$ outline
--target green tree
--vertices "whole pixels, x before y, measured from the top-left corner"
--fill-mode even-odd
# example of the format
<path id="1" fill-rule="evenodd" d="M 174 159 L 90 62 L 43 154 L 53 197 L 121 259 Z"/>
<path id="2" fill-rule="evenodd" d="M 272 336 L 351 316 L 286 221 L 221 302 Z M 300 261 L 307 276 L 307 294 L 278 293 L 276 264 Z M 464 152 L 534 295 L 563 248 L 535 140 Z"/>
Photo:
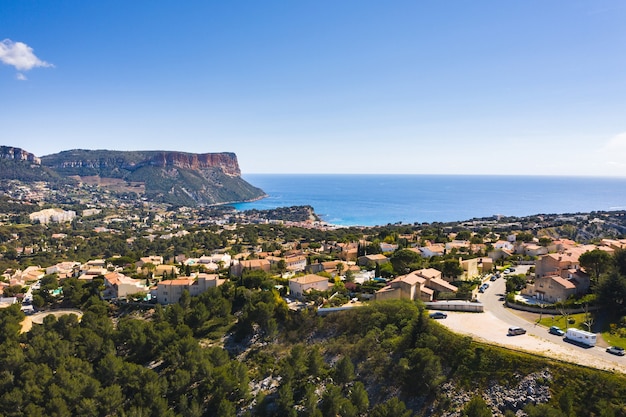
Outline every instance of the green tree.
<path id="1" fill-rule="evenodd" d="M 340 384 L 344 385 L 349 383 L 355 378 L 354 371 L 354 366 L 351 360 L 348 356 L 343 356 L 337 363 L 335 369 L 335 380 Z"/>
<path id="2" fill-rule="evenodd" d="M 455 237 L 456 240 L 469 240 L 471 237 L 471 232 L 468 230 L 462 230 L 458 232 Z"/>
<path id="3" fill-rule="evenodd" d="M 506 280 L 506 292 L 509 293 L 516 291 L 520 288 L 524 288 L 526 285 L 526 277 L 523 275 L 518 274 L 516 275 L 512 275 L 507 277 Z"/>
<path id="4" fill-rule="evenodd" d="M 458 260 L 456 259 L 445 259 L 441 265 L 441 271 L 443 276 L 454 279 L 458 278 L 462 273 L 463 275 L 463 270 Z"/>
<path id="5" fill-rule="evenodd" d="M 607 314 L 614 318 L 619 318 L 626 314 L 626 278 L 616 272 L 612 272 L 602 282 L 597 289 L 598 303 Z"/>
<path id="6" fill-rule="evenodd" d="M 280 259 L 277 264 L 277 269 L 280 275 L 282 276 L 287 270 L 287 264 L 285 260 L 284 259 Z"/>
<path id="7" fill-rule="evenodd" d="M 626 276 L 626 250 L 620 249 L 615 251 L 614 256 L 615 263 L 617 270 L 622 276 Z"/>
<path id="8" fill-rule="evenodd" d="M 17 294 L 24 293 L 24 288 L 20 285 L 10 285 L 12 286 L 5 287 L 3 290 L 3 296 L 6 297 L 13 297 L 17 295 Z"/>
<path id="9" fill-rule="evenodd" d="M 573 415 L 574 409 L 574 405 L 575 397 L 574 392 L 572 388 L 568 387 L 560 394 L 559 399 L 559 405 L 561 410 L 565 416 L 569 416 Z"/>
<path id="10" fill-rule="evenodd" d="M 400 400 L 396 397 L 394 397 L 389 400 L 383 403 L 377 404 L 372 410 L 369 417 L 411 417 L 411 411 L 406 409 L 406 405 Z"/>
<path id="11" fill-rule="evenodd" d="M 322 400 L 320 405 L 320 409 L 324 417 L 334 417 L 338 415 L 340 409 L 342 397 L 340 388 L 335 385 L 329 384 L 326 389 L 322 396 Z"/>
<path id="12" fill-rule="evenodd" d="M 367 392 L 362 382 L 356 382 L 352 388 L 350 394 L 350 400 L 355 407 L 358 413 L 363 415 L 367 412 L 370 403 Z"/>
<path id="13" fill-rule="evenodd" d="M 545 247 L 549 246 L 552 242 L 552 239 L 547 237 L 540 237 L 539 240 L 538 244 L 541 246 Z"/>
<path id="14" fill-rule="evenodd" d="M 181 294 L 181 296 L 179 300 L 179 303 L 181 306 L 185 311 L 189 310 L 191 303 L 191 297 L 189 291 L 186 289 L 184 289 Z"/>
<path id="15" fill-rule="evenodd" d="M 302 401 L 304 409 L 302 414 L 307 417 L 317 417 L 322 414 L 318 408 L 318 397 L 316 393 L 316 386 L 312 384 L 306 384 L 304 390 L 303 401 Z"/>
<path id="16" fill-rule="evenodd" d="M 467 417 L 490 417 L 494 415 L 484 400 L 481 396 L 474 396 L 465 406 L 463 410 L 462 416 Z"/>
<path id="17" fill-rule="evenodd" d="M 322 376 L 325 372 L 325 365 L 324 360 L 319 350 L 315 345 L 309 349 L 307 357 L 307 370 L 309 374 L 313 377 L 317 377 Z"/>
<path id="18" fill-rule="evenodd" d="M 294 407 L 293 389 L 290 383 L 288 382 L 281 385 L 278 391 L 278 399 L 277 403 L 278 409 L 278 415 L 282 416 L 291 417 L 297 417 L 297 413 Z"/>
<path id="19" fill-rule="evenodd" d="M 222 399 L 219 404 L 217 410 L 216 416 L 219 417 L 236 417 L 236 408 L 234 404 L 230 401 L 227 399 Z"/>
<path id="20" fill-rule="evenodd" d="M 534 237 L 532 233 L 526 232 L 521 232 L 516 235 L 516 239 L 515 240 L 519 242 L 529 242 L 533 241 Z"/>
<path id="21" fill-rule="evenodd" d="M 597 283 L 601 275 L 609 270 L 613 263 L 613 259 L 610 254 L 605 251 L 599 249 L 595 249 L 584 253 L 579 257 L 579 265 L 589 273 L 593 281 Z"/>
<path id="22" fill-rule="evenodd" d="M 402 249 L 393 253 L 390 259 L 393 269 L 396 273 L 401 275 L 406 274 L 413 270 L 416 270 L 420 268 L 422 264 L 422 259 L 420 255 L 414 251 L 409 249 Z"/>

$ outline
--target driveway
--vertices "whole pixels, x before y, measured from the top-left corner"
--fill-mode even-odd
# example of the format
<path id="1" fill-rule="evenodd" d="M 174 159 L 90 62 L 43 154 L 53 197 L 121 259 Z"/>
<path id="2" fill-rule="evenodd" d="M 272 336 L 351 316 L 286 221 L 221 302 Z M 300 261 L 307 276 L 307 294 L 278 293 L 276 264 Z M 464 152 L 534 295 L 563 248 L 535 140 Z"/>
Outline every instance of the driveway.
<path id="1" fill-rule="evenodd" d="M 547 357 L 596 368 L 626 373 L 626 357 L 619 357 L 607 353 L 603 347 L 584 348 L 567 342 L 561 337 L 549 334 L 547 328 L 525 318 L 538 317 L 538 315 L 520 314 L 516 311 L 505 307 L 501 298 L 505 292 L 505 280 L 501 278 L 490 283 L 490 287 L 483 294 L 479 294 L 479 300 L 484 304 L 485 312 L 481 313 L 447 312 L 447 318 L 437 321 L 457 333 L 468 335 L 481 341 L 506 347 L 540 354 Z M 507 336 L 509 326 L 520 326 L 527 330 L 526 335 Z"/>

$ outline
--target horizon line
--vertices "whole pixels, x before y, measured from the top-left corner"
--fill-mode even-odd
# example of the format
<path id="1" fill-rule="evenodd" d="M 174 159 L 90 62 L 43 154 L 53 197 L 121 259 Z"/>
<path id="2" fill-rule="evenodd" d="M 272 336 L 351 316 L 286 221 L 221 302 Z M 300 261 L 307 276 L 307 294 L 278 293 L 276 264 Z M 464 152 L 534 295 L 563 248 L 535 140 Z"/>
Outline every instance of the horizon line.
<path id="1" fill-rule="evenodd" d="M 606 175 L 600 174 L 596 175 L 570 174 L 504 174 L 483 173 L 481 174 L 475 173 L 468 174 L 452 173 L 370 173 L 364 173 L 326 172 L 313 173 L 309 172 L 302 173 L 292 172 L 244 172 L 240 175 L 277 175 L 300 176 L 311 175 L 328 176 L 332 175 L 361 176 L 443 176 L 490 177 L 541 177 L 564 178 L 592 178 L 597 179 L 601 178 L 608 179 L 626 179 L 626 175 Z"/>

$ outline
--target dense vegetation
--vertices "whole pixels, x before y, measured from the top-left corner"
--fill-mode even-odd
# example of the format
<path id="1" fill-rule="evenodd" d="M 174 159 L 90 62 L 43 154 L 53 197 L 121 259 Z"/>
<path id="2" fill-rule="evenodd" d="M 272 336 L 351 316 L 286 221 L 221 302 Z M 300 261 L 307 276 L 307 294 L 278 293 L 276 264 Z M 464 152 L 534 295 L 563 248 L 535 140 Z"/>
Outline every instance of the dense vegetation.
<path id="1" fill-rule="evenodd" d="M 553 393 L 549 403 L 525 406 L 529 415 L 625 415 L 626 377 L 587 369 L 476 343 L 451 333 L 431 320 L 420 305 L 410 301 L 382 302 L 321 318 L 312 310 L 290 311 L 267 280 L 247 281 L 240 288 L 229 282 L 198 297 L 184 296 L 177 305 L 134 311 L 129 306 L 115 307 L 101 301 L 94 293 L 94 285 L 74 280 L 71 286 L 64 286 L 65 297 L 85 312 L 80 321 L 74 315 L 46 318 L 43 325 L 35 325 L 30 332 L 19 334 L 22 315 L 17 306 L 0 311 L 0 414 L 8 416 L 124 415 L 129 416 L 254 416 L 356 416 L 441 415 L 454 406 L 441 388 L 446 382 L 475 396 L 493 384 L 514 385 L 526 374 L 549 369 L 553 379 L 544 381 Z M 476 399 L 467 409 L 468 415 L 481 408 Z"/>
<path id="2" fill-rule="evenodd" d="M 61 176 L 51 169 L 44 166 L 34 164 L 26 161 L 7 159 L 0 159 L 0 180 L 16 180 L 25 182 L 44 181 L 50 182 L 51 184 L 64 183 L 74 183 L 75 181 Z"/>

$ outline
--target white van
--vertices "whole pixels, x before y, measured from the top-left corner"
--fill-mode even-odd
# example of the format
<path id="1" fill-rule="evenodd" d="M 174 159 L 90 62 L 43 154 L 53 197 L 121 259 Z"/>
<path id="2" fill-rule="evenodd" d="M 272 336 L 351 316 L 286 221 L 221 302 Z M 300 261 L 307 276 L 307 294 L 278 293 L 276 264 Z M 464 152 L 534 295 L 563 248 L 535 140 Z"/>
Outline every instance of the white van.
<path id="1" fill-rule="evenodd" d="M 569 340 L 578 343 L 591 347 L 595 346 L 596 342 L 596 334 L 582 330 L 573 328 L 567 329 L 565 337 Z"/>

